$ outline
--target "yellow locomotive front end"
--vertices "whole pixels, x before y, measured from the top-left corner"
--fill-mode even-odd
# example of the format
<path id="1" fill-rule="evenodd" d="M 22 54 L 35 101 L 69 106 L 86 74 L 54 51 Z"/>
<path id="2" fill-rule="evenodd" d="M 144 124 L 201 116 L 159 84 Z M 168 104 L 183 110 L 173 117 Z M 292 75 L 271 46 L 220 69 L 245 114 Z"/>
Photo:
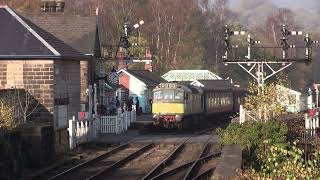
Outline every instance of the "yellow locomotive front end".
<path id="1" fill-rule="evenodd" d="M 182 85 L 180 85 L 176 83 L 160 83 L 153 91 L 153 101 L 152 105 L 153 121 L 155 126 L 160 127 L 170 128 L 173 127 L 179 127 L 179 124 L 185 114 L 186 105 L 185 102 L 185 96 L 187 89 Z"/>

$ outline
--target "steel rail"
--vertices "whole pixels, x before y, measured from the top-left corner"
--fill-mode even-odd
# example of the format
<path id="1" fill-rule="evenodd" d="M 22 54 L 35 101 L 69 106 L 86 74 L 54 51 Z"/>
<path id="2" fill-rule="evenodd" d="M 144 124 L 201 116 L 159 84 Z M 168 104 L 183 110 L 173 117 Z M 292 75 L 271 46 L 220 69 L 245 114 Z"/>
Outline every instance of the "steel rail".
<path id="1" fill-rule="evenodd" d="M 125 143 L 125 144 L 120 145 L 98 156 L 93 159 L 87 161 L 77 165 L 69 169 L 58 174 L 54 176 L 47 180 L 53 180 L 58 179 L 70 173 L 71 173 L 76 170 L 82 168 L 86 166 L 90 166 L 90 164 L 95 162 L 101 159 L 103 159 L 120 151 L 129 146 L 129 143 Z"/>
<path id="2" fill-rule="evenodd" d="M 198 162 L 200 158 L 204 156 L 204 155 L 207 151 L 210 146 L 209 147 L 210 143 L 210 140 L 213 136 L 215 134 L 212 134 L 207 140 L 201 152 L 196 160 L 189 169 L 187 173 L 186 174 L 183 179 L 186 180 L 190 180 L 194 176 L 195 170 L 196 172 L 199 166 L 199 163 Z"/>
<path id="3" fill-rule="evenodd" d="M 143 177 L 142 176 L 142 180 L 145 180 L 150 179 L 158 173 L 163 169 L 164 169 L 167 164 L 174 159 L 179 152 L 181 152 L 181 151 L 185 146 L 185 144 L 191 137 L 187 139 L 183 142 L 176 148 L 173 151 L 168 157 L 163 160 L 156 166 L 151 170 Z"/>
<path id="4" fill-rule="evenodd" d="M 175 168 L 171 169 L 156 176 L 151 179 L 153 180 L 164 179 L 171 176 L 172 175 L 176 174 L 178 172 L 191 166 L 194 162 L 199 161 L 199 163 L 204 163 L 212 159 L 220 156 L 221 154 L 221 152 L 213 154 L 211 154 L 207 156 L 203 157 L 198 160 L 191 161 L 181 165 Z"/>
<path id="5" fill-rule="evenodd" d="M 211 168 L 205 171 L 194 178 L 193 179 L 193 180 L 197 180 L 206 179 L 210 178 L 214 171 L 216 167 L 212 167 L 214 168 Z"/>
<path id="6" fill-rule="evenodd" d="M 205 129 L 194 133 L 194 134 L 199 135 L 197 134 L 202 134 L 208 131 L 211 131 L 217 127 L 210 127 L 212 128 Z"/>
<path id="7" fill-rule="evenodd" d="M 137 157 L 143 153 L 147 151 L 155 145 L 154 143 L 150 143 L 150 144 L 144 146 L 138 150 L 128 155 L 124 158 L 116 162 L 111 165 L 106 167 L 94 175 L 88 178 L 87 179 L 87 180 L 98 179 L 103 179 L 103 176 L 110 172 L 111 171 L 116 169 L 122 166 L 133 159 Z"/>
<path id="8" fill-rule="evenodd" d="M 150 179 L 155 176 L 155 174 L 159 173 L 161 170 L 165 168 L 166 164 L 170 163 L 170 161 L 171 161 L 176 157 L 177 153 L 181 152 L 181 150 L 185 147 L 185 143 L 190 139 L 193 137 L 191 136 L 178 146 L 167 158 L 162 161 L 155 167 L 150 171 L 143 177 L 142 176 L 142 180 L 145 180 Z M 197 132 L 194 133 L 196 134 L 201 134 L 214 129 L 215 128 L 210 128 Z"/>

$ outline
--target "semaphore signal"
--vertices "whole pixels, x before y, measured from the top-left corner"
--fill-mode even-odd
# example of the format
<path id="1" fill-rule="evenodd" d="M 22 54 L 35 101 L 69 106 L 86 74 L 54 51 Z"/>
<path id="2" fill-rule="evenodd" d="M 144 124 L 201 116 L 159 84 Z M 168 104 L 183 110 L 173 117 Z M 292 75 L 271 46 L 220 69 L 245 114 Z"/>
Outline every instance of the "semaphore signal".
<path id="1" fill-rule="evenodd" d="M 259 47 L 259 49 L 274 49 L 275 51 L 280 48 L 282 50 L 281 57 L 276 57 L 276 54 L 272 60 L 268 60 L 265 58 L 258 58 L 260 57 L 253 58 L 251 57 L 252 47 L 256 44 L 260 44 L 261 42 L 252 38 L 251 35 L 247 35 L 247 55 L 244 57 L 239 57 L 235 56 L 231 58 L 228 57 L 228 52 L 231 50 L 238 49 L 238 46 L 232 46 L 230 38 L 233 35 L 245 35 L 245 31 L 231 31 L 229 27 L 226 25 L 224 30 L 225 34 L 225 54 L 222 58 L 225 65 L 232 64 L 237 64 L 249 74 L 257 81 L 259 86 L 263 87 L 265 80 L 266 80 L 274 75 L 290 66 L 295 62 L 302 62 L 307 63 L 312 60 L 312 45 L 318 43 L 318 41 L 312 41 L 307 33 L 304 39 L 306 43 L 306 47 L 298 47 L 294 45 L 290 45 L 288 42 L 289 36 L 303 35 L 302 31 L 289 31 L 286 25 L 282 25 L 280 32 L 281 32 L 282 36 L 280 40 L 281 41 L 280 46 L 274 47 Z M 305 54 L 304 58 L 298 58 L 296 54 L 289 57 L 288 53 L 289 49 L 293 49 L 297 50 L 299 48 L 305 48 Z M 283 67 L 271 67 L 275 64 L 279 64 Z M 266 69 L 270 69 L 269 74 L 267 74 Z M 244 67 L 246 63 L 248 67 Z"/>

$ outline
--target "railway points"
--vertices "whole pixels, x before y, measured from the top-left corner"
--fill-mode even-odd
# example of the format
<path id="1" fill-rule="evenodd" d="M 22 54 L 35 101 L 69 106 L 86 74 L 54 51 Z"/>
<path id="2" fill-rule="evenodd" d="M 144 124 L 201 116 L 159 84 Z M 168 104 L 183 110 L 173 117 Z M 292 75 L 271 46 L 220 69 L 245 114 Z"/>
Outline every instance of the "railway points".
<path id="1" fill-rule="evenodd" d="M 176 168 L 181 169 L 179 166 L 183 166 L 183 172 L 177 171 L 181 176 L 186 174 L 194 162 L 203 163 L 208 161 L 200 158 L 208 157 L 212 159 L 220 154 L 220 150 L 219 140 L 216 135 L 212 133 L 212 128 L 208 128 L 200 131 L 193 132 L 189 134 L 163 135 L 137 135 L 131 139 L 111 149 L 105 150 L 106 144 L 98 144 L 105 148 L 99 148 L 99 153 L 92 153 L 96 156 L 80 163 L 71 162 L 67 165 L 62 165 L 57 169 L 45 172 L 40 176 L 33 179 L 48 179 L 52 180 L 63 179 L 75 179 L 79 180 L 84 179 L 151 179 L 165 172 L 174 172 Z M 195 177 L 205 173 L 207 174 L 211 166 L 201 171 L 197 164 L 198 171 L 200 172 L 193 175 Z"/>

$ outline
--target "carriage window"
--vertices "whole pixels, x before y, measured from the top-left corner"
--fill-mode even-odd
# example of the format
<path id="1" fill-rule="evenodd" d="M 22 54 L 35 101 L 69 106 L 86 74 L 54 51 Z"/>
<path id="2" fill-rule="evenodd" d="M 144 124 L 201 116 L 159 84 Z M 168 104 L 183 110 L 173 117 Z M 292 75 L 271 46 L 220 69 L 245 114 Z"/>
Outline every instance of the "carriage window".
<path id="1" fill-rule="evenodd" d="M 182 100 L 184 96 L 184 93 L 179 91 L 176 91 L 175 94 L 174 98 L 178 100 Z"/>
<path id="2" fill-rule="evenodd" d="M 158 100 L 161 99 L 162 99 L 162 92 L 160 91 L 156 91 L 158 92 L 154 92 L 154 99 Z"/>

